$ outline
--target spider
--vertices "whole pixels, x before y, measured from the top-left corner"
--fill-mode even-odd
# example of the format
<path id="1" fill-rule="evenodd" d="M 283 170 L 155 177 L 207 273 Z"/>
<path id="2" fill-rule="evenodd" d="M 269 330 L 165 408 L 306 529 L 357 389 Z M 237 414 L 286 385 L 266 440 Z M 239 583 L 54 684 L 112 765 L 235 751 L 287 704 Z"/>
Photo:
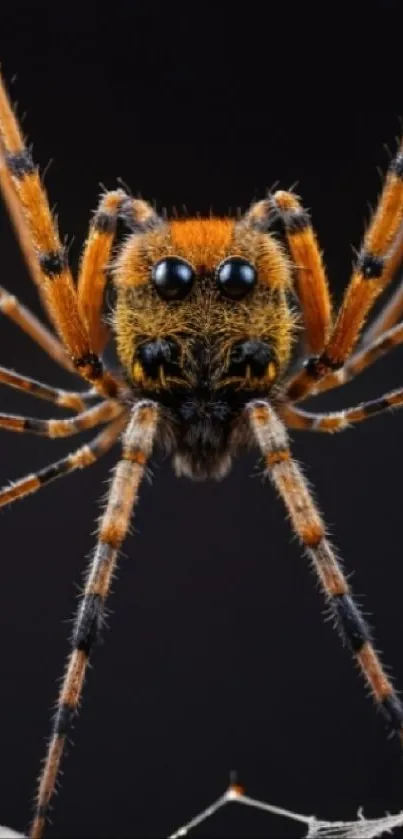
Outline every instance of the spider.
<path id="1" fill-rule="evenodd" d="M 72 410 L 77 416 L 45 420 L 0 414 L 0 427 L 10 431 L 37 434 L 52 438 L 73 435 L 87 429 L 105 426 L 90 442 L 34 474 L 30 474 L 0 491 L 0 506 L 11 503 L 76 470 L 90 466 L 116 444 L 120 447 L 75 623 L 71 652 L 60 693 L 40 782 L 30 836 L 37 839 L 42 836 L 67 736 L 78 709 L 89 658 L 102 626 L 104 609 L 120 548 L 127 533 L 149 457 L 157 444 L 171 454 L 176 473 L 195 480 L 224 478 L 234 456 L 249 446 L 257 449 L 323 589 L 337 628 L 352 652 L 392 733 L 403 743 L 403 708 L 373 646 L 371 635 L 328 539 L 320 512 L 290 449 L 287 427 L 334 433 L 403 402 L 403 388 L 341 412 L 309 413 L 296 404 L 311 395 L 342 385 L 403 340 L 403 286 L 399 287 L 357 346 L 367 314 L 400 265 L 403 253 L 403 143 L 390 165 L 376 210 L 368 227 L 339 311 L 334 318 L 326 273 L 309 214 L 293 191 L 276 191 L 254 204 L 242 217 L 162 219 L 146 201 L 133 198 L 121 188 L 103 194 L 93 217 L 75 284 L 43 186 L 0 78 L 0 185 L 42 302 L 56 333 L 50 331 L 6 290 L 0 288 L 0 309 L 66 369 L 76 372 L 89 385 L 82 393 L 56 389 L 1 367 L 0 382 Z M 109 323 L 103 319 L 104 292 L 110 274 L 117 298 Z M 295 372 L 290 360 L 297 334 L 303 330 L 304 361 Z M 102 357 L 113 332 L 119 363 L 117 371 L 108 368 Z M 129 232 L 125 241 L 116 248 L 116 227 L 120 220 Z M 272 231 L 280 223 L 284 242 Z"/>

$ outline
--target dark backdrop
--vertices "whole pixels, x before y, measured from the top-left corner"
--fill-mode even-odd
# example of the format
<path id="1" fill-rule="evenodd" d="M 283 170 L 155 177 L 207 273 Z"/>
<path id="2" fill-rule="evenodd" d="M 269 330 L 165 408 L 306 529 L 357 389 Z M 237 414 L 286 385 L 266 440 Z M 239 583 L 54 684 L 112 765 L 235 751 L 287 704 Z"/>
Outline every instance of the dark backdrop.
<path id="1" fill-rule="evenodd" d="M 110 602 L 110 627 L 95 654 L 56 805 L 48 836 L 164 836 L 223 791 L 233 768 L 251 795 L 325 818 L 353 818 L 360 804 L 372 816 L 403 808 L 403 767 L 397 746 L 385 738 L 383 726 L 346 651 L 323 615 L 323 600 L 272 490 L 260 479 L 253 457 L 244 457 L 223 483 L 194 484 L 174 478 L 169 462 L 155 459 L 153 484 L 143 486 L 133 534 L 127 542 Z M 57 202 L 61 230 L 74 237 L 71 253 L 75 265 L 101 183 L 113 189 L 118 175 L 161 208 L 186 205 L 190 212 L 245 207 L 277 179 L 285 189 L 295 181 L 312 213 L 326 257 L 336 301 L 348 279 L 352 258 L 351 244 L 358 245 L 368 214 L 367 201 L 375 202 L 380 183 L 376 167 L 388 165 L 384 142 L 394 149 L 403 107 L 397 37 L 402 30 L 398 2 L 375 3 L 369 10 L 332 5 L 316 20 L 314 7 L 271 9 L 198 7 L 177 10 L 129 3 L 71 6 L 13 3 L 1 12 L 1 63 L 12 90 L 42 168 L 53 158 L 46 180 L 52 202 Z M 108 475 L 117 451 L 87 471 L 67 478 L 0 513 L 1 565 L 0 822 L 24 829 L 68 647 L 70 624 Z M 402 414 L 395 412 L 337 436 L 294 434 L 294 451 L 316 489 L 331 532 L 366 610 L 373 615 L 378 644 L 392 668 L 398 688 L 403 688 L 402 549 Z M 0 471 L 2 483 L 49 463 L 76 445 L 76 441 L 50 441 L 2 433 Z M 71 386 L 72 380 L 3 317 L 0 338 L 0 362 L 55 385 Z M 233 806 L 198 830 L 200 836 L 298 836 L 299 826 Z M 321 404 L 343 407 L 403 384 L 401 349 L 341 391 Z M 1 282 L 39 313 L 38 302 L 3 211 L 1 219 Z M 53 408 L 2 387 L 1 410 L 49 417 Z"/>

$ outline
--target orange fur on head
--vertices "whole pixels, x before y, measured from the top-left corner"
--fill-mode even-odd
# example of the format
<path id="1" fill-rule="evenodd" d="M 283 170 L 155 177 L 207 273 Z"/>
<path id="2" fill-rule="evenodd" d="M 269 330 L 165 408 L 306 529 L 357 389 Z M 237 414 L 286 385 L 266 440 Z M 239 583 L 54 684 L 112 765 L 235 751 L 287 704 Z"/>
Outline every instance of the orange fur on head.
<path id="1" fill-rule="evenodd" d="M 288 259 L 282 247 L 272 236 L 254 229 L 244 221 L 239 222 L 228 218 L 189 219 L 168 221 L 144 233 L 130 236 L 120 251 L 113 269 L 115 285 L 118 291 L 114 322 L 119 357 L 133 381 L 142 386 L 149 385 L 142 374 L 141 364 L 135 357 L 136 348 L 150 340 L 173 338 L 181 348 L 181 365 L 183 370 L 192 352 L 192 341 L 203 340 L 211 347 L 214 370 L 221 385 L 233 383 L 237 387 L 268 389 L 289 360 L 295 325 L 295 315 L 290 309 L 286 293 L 291 285 L 291 272 Z M 196 274 L 194 286 L 188 297 L 180 301 L 166 301 L 159 297 L 151 281 L 152 266 L 167 256 L 181 257 L 191 264 Z M 275 351 L 276 363 L 268 366 L 266 376 L 258 382 L 249 376 L 233 382 L 226 374 L 234 343 L 250 339 L 268 342 Z M 214 273 L 219 264 L 230 256 L 242 257 L 255 266 L 259 282 L 248 297 L 239 301 L 225 299 L 216 287 Z M 179 383 L 161 376 L 154 386 L 163 389 Z M 187 375 L 187 386 L 196 384 Z"/>
<path id="2" fill-rule="evenodd" d="M 247 225 L 229 218 L 208 218 L 200 219 L 190 218 L 188 219 L 172 220 L 142 235 L 130 236 L 123 247 L 115 263 L 114 274 L 114 282 L 117 287 L 131 287 L 148 283 L 152 265 L 160 259 L 170 255 L 180 256 L 188 261 L 198 273 L 213 272 L 220 262 L 228 256 L 242 256 L 256 266 L 260 281 L 273 288 L 285 289 L 291 285 L 291 275 L 287 259 L 283 250 L 271 236 L 253 229 Z"/>

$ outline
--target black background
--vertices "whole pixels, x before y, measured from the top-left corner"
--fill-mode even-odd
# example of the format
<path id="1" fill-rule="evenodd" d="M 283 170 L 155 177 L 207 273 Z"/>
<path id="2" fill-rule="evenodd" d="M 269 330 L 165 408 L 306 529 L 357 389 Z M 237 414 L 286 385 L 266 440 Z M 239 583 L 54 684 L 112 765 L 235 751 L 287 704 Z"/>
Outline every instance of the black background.
<path id="1" fill-rule="evenodd" d="M 234 768 L 250 794 L 322 818 L 353 818 L 360 804 L 371 817 L 403 808 L 403 766 L 397 745 L 385 738 L 382 724 L 345 649 L 323 616 L 323 600 L 272 490 L 263 484 L 253 456 L 239 460 L 226 482 L 195 485 L 174 478 L 168 461 L 154 460 L 152 485 L 144 484 L 132 536 L 127 542 L 110 603 L 110 627 L 94 659 L 48 836 L 165 836 L 222 792 Z M 380 186 L 376 166 L 387 167 L 386 142 L 393 150 L 403 108 L 400 62 L 401 15 L 398 3 L 326 4 L 326 12 L 315 13 L 315 7 L 198 7 L 170 8 L 124 2 L 70 6 L 14 3 L 1 12 L 1 61 L 12 91 L 42 169 L 53 158 L 46 180 L 52 203 L 57 202 L 61 230 L 74 237 L 71 254 L 75 266 L 101 182 L 113 189 L 118 175 L 160 208 L 186 205 L 190 212 L 245 207 L 277 179 L 285 189 L 295 182 L 312 214 L 325 254 L 336 302 L 340 300 L 365 223 Z M 1 577 L 0 596 L 0 822 L 24 830 L 68 648 L 70 624 L 109 470 L 117 451 L 87 471 L 61 481 L 0 514 Z M 337 436 L 294 434 L 294 452 L 315 487 L 331 533 L 366 611 L 372 614 L 377 638 L 399 686 L 403 688 L 402 549 L 402 414 L 394 412 Z M 0 363 L 55 385 L 72 386 L 72 380 L 3 317 L 0 336 Z M 0 462 L 1 483 L 49 463 L 79 443 L 9 435 L 3 432 Z M 195 833 L 204 836 L 299 836 L 300 826 L 231 805 Z M 321 399 L 322 406 L 344 407 L 402 384 L 402 350 L 398 350 L 343 390 Z M 4 212 L 1 217 L 1 282 L 39 313 L 39 306 Z M 52 407 L 2 388 L 0 410 L 49 417 Z"/>

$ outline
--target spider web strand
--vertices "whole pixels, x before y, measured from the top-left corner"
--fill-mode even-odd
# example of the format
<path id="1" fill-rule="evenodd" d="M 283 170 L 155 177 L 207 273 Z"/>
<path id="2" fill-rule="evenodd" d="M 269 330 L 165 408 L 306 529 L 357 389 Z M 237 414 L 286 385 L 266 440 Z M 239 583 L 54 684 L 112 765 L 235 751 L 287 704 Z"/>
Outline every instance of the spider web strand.
<path id="1" fill-rule="evenodd" d="M 173 833 L 169 835 L 168 839 L 178 839 L 187 835 L 192 830 L 208 819 L 229 803 L 236 803 L 292 820 L 306 825 L 308 829 L 304 835 L 306 839 L 375 839 L 387 833 L 390 834 L 395 828 L 403 825 L 403 811 L 397 814 L 388 815 L 375 819 L 366 819 L 359 809 L 357 821 L 330 821 L 320 820 L 315 816 L 309 816 L 297 813 L 248 796 L 237 786 L 230 786 L 224 794 Z"/>

